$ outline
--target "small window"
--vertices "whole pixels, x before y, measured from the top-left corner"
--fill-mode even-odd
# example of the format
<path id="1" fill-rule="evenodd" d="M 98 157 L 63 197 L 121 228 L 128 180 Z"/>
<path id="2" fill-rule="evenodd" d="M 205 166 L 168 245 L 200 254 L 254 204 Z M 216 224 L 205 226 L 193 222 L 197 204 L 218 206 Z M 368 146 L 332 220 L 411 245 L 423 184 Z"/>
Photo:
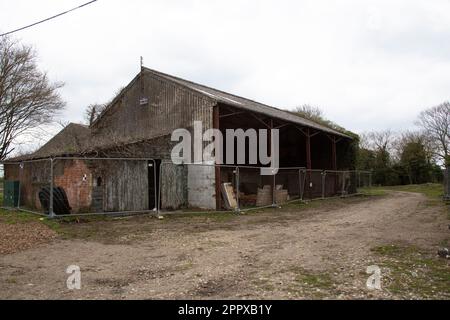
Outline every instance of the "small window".
<path id="1" fill-rule="evenodd" d="M 140 98 L 139 102 L 140 106 L 143 106 L 148 105 L 148 101 L 149 102 L 147 97 L 143 97 L 141 98 Z"/>
<path id="2" fill-rule="evenodd" d="M 103 186 L 102 185 L 102 179 L 103 178 L 99 177 L 96 179 L 96 183 L 97 187 Z"/>

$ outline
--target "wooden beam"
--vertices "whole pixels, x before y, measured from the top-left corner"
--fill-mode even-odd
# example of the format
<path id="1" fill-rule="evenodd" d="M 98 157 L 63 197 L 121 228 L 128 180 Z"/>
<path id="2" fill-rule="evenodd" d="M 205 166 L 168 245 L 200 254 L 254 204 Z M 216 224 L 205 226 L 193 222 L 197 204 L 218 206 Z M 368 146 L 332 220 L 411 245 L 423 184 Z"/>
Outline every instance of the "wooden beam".
<path id="1" fill-rule="evenodd" d="M 310 130 L 308 127 L 306 130 L 306 155 L 307 169 L 310 170 L 312 169 L 311 154 L 311 139 Z"/>
<path id="2" fill-rule="evenodd" d="M 275 129 L 281 129 L 282 128 L 291 125 L 289 123 L 285 123 L 285 124 L 280 125 L 276 127 L 273 128 Z"/>
<path id="3" fill-rule="evenodd" d="M 271 118 L 269 122 L 269 134 L 268 136 L 269 144 L 268 148 L 270 152 L 270 156 L 273 161 L 272 137 L 273 123 L 273 119 Z M 275 196 L 276 179 L 276 175 L 275 174 L 272 178 L 272 204 L 275 204 L 276 201 Z M 273 165 L 272 161 L 271 163 L 271 167 Z"/>
<path id="4" fill-rule="evenodd" d="M 221 167 L 216 164 L 215 169 L 215 184 L 216 206 L 216 210 L 221 210 L 222 206 L 221 185 Z M 213 107 L 213 128 L 216 129 L 220 130 L 220 120 L 219 105 L 218 107 L 217 105 Z M 216 160 L 220 159 L 219 154 L 221 152 L 219 143 L 216 143 L 215 148 L 215 156 Z"/>
<path id="5" fill-rule="evenodd" d="M 336 138 L 334 135 L 333 138 L 331 142 L 332 148 L 332 170 L 337 170 L 337 160 L 336 143 Z"/>
<path id="6" fill-rule="evenodd" d="M 296 126 L 297 129 L 301 132 L 307 137 L 310 137 L 311 138 L 321 133 L 319 132 L 321 131 L 317 131 L 313 133 L 311 133 L 311 131 L 309 127 L 303 128 Z"/>
<path id="7" fill-rule="evenodd" d="M 270 123 L 269 125 L 264 121 L 260 118 L 255 115 L 255 114 L 251 112 L 246 112 L 250 115 L 263 124 L 265 127 L 270 129 Z M 270 118 L 270 122 L 272 122 L 272 128 L 273 126 L 273 122 L 272 118 Z"/>
<path id="8" fill-rule="evenodd" d="M 220 118 L 224 118 L 237 115 L 245 113 L 246 112 L 241 111 L 243 112 L 234 112 L 229 114 L 221 115 L 220 114 Z"/>

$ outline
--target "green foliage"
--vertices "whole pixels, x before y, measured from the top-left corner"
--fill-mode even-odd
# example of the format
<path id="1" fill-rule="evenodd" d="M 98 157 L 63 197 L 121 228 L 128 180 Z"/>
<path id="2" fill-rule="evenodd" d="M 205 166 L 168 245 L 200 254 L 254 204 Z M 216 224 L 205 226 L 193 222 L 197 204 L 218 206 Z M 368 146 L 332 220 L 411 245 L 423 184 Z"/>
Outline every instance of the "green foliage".
<path id="1" fill-rule="evenodd" d="M 356 162 L 358 170 L 372 170 L 375 166 L 375 152 L 371 150 L 364 148 L 358 148 L 357 157 L 357 162 Z"/>
<path id="2" fill-rule="evenodd" d="M 343 168 L 352 170 L 356 169 L 358 164 L 359 144 L 359 136 L 351 132 L 345 133 L 353 138 L 353 140 L 349 140 L 341 141 L 338 150 L 337 149 L 338 168 Z"/>
<path id="3" fill-rule="evenodd" d="M 444 192 L 443 185 L 441 184 L 425 183 L 427 184 L 413 185 L 406 185 L 390 186 L 385 188 L 383 187 L 375 187 L 371 188 L 371 191 L 374 192 L 390 190 L 395 191 L 401 191 L 419 193 L 426 195 L 430 200 L 441 200 Z"/>
<path id="4" fill-rule="evenodd" d="M 387 186 L 413 184 L 420 184 L 430 182 L 439 183 L 443 181 L 443 177 L 442 168 L 434 162 L 430 153 L 426 138 L 421 133 L 405 133 L 394 141 L 390 141 L 386 140 L 387 143 L 375 143 L 374 149 L 362 148 L 359 149 L 357 157 L 357 169 L 362 170 L 373 170 L 373 184 Z M 387 146 L 390 144 L 396 145 L 396 149 Z M 396 151 L 393 156 L 393 151 Z"/>
<path id="5" fill-rule="evenodd" d="M 416 141 L 412 142 L 412 141 L 406 144 L 403 148 L 400 158 L 400 164 L 405 170 L 407 174 L 410 184 L 419 184 L 427 182 L 431 180 L 431 165 L 428 160 L 427 154 L 423 143 Z"/>
<path id="6" fill-rule="evenodd" d="M 319 108 L 308 105 L 303 105 L 296 108 L 290 112 L 301 117 L 317 123 L 332 129 L 351 136 L 358 136 L 350 131 L 349 131 L 330 120 L 326 119 L 322 110 Z"/>

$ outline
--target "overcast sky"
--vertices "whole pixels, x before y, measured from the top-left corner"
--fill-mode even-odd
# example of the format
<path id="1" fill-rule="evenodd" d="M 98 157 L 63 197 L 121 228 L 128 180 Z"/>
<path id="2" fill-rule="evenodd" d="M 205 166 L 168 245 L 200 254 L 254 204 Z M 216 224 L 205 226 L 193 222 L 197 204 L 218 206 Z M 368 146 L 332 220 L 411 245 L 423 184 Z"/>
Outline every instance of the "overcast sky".
<path id="1" fill-rule="evenodd" d="M 89 103 L 105 102 L 121 87 L 126 85 L 139 71 L 139 57 L 143 56 L 147 67 L 178 76 L 281 108 L 288 109 L 305 103 L 320 107 L 330 119 L 347 128 L 357 132 L 390 128 L 396 130 L 413 128 L 415 119 L 420 110 L 450 99 L 450 0 L 331 1 L 251 1 L 129 0 L 100 0 L 93 4 L 54 20 L 15 34 L 20 40 L 35 47 L 39 55 L 39 66 L 48 72 L 52 80 L 66 82 L 61 94 L 68 104 L 64 119 L 74 122 L 82 122 L 84 109 Z M 28 0 L 0 0 L 0 31 L 8 31 L 81 4 L 88 0 Z"/>

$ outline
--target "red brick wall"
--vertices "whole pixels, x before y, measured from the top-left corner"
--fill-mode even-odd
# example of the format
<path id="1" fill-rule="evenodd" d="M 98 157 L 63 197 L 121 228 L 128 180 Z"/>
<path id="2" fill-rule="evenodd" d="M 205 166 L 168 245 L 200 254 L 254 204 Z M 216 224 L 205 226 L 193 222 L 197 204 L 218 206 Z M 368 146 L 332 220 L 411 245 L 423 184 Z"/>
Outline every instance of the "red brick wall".
<path id="1" fill-rule="evenodd" d="M 86 212 L 90 209 L 92 198 L 92 190 L 93 184 L 92 173 L 83 160 L 58 160 L 55 166 L 55 174 L 54 183 L 56 187 L 62 187 L 65 191 L 67 195 L 69 203 L 72 208 L 72 213 Z M 59 166 L 63 166 L 61 173 Z"/>

